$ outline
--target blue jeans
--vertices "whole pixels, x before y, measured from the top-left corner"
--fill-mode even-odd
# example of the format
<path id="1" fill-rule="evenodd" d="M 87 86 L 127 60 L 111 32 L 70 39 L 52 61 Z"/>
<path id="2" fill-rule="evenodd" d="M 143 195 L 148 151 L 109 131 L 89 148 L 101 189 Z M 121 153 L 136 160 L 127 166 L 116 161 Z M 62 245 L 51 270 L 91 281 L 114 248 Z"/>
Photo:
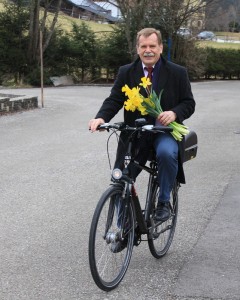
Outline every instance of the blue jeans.
<path id="1" fill-rule="evenodd" d="M 158 166 L 158 176 L 159 184 L 160 188 L 159 201 L 164 202 L 169 201 L 171 192 L 177 175 L 178 169 L 178 144 L 174 138 L 170 134 L 164 133 L 159 133 L 155 139 L 153 143 L 156 154 L 156 158 Z"/>

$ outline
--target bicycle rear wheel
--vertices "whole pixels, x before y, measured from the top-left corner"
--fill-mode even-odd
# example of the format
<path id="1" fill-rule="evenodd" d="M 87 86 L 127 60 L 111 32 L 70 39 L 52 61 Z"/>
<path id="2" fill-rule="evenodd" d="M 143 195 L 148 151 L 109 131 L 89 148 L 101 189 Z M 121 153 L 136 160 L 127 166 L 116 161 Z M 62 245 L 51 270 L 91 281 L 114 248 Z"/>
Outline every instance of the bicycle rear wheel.
<path id="1" fill-rule="evenodd" d="M 129 201 L 127 212 L 126 211 L 125 201 L 122 197 L 123 190 L 121 186 L 113 185 L 104 192 L 98 203 L 93 216 L 90 232 L 89 241 L 89 263 L 92 276 L 97 286 L 102 290 L 109 291 L 117 287 L 123 278 L 129 265 L 133 249 L 134 235 L 134 214 L 131 201 Z M 120 243 L 123 247 L 120 251 L 116 251 L 116 243 Z"/>
<path id="2" fill-rule="evenodd" d="M 156 258 L 160 258 L 166 254 L 172 242 L 174 235 L 177 220 L 178 208 L 178 183 L 176 182 L 173 188 L 171 195 L 170 202 L 170 206 L 171 214 L 168 220 L 164 222 L 160 222 L 158 226 L 154 227 L 152 231 L 150 230 L 148 234 L 148 243 L 151 254 Z M 157 205 L 159 192 L 159 186 L 156 184 L 152 196 L 152 201 L 153 205 L 152 206 L 153 209 L 152 214 L 154 216 L 155 209 Z"/>

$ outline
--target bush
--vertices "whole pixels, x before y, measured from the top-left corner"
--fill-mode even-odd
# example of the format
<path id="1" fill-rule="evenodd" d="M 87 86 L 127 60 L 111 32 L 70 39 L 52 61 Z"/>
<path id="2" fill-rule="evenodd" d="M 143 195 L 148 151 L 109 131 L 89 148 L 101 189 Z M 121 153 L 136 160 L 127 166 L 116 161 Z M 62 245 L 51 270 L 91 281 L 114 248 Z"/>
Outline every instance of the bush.
<path id="1" fill-rule="evenodd" d="M 41 68 L 37 67 L 30 72 L 29 72 L 25 78 L 25 82 L 32 86 L 40 87 L 41 85 L 41 76 L 40 69 Z M 50 75 L 51 76 L 48 69 L 45 68 L 44 71 L 43 77 L 44 85 L 52 85 L 52 83 L 50 79 Z"/>
<path id="2" fill-rule="evenodd" d="M 207 58 L 206 57 L 206 53 L 205 49 L 199 49 L 196 45 L 195 41 L 190 39 L 186 39 L 181 37 L 177 37 L 175 41 L 175 45 L 173 61 L 187 68 L 190 79 L 193 80 L 201 78 L 205 73 L 205 67 Z"/>
<path id="3" fill-rule="evenodd" d="M 206 63 L 205 78 L 208 79 L 240 79 L 240 50 L 230 49 L 224 49 L 206 48 L 207 64 Z"/>

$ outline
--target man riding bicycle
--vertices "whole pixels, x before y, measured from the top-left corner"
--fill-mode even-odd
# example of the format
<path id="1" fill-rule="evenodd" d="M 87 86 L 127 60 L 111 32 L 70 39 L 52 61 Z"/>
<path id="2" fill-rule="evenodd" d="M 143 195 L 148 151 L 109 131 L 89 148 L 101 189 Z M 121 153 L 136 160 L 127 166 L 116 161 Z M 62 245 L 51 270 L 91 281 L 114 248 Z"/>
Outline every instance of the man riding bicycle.
<path id="1" fill-rule="evenodd" d="M 126 85 L 132 88 L 139 84 L 143 76 L 151 78 L 152 88 L 158 96 L 163 89 L 161 100 L 162 111 L 156 119 L 147 114 L 146 119 L 149 124 L 159 124 L 167 126 L 174 121 L 181 123 L 195 112 L 195 101 L 192 94 L 191 87 L 187 72 L 185 68 L 171 62 L 167 61 L 162 56 L 163 48 L 161 32 L 153 28 L 145 28 L 138 32 L 136 45 L 138 57 L 136 61 L 130 64 L 120 67 L 116 80 L 110 94 L 103 103 L 95 118 L 89 121 L 89 128 L 92 132 L 96 131 L 99 125 L 110 121 L 118 112 L 123 107 L 124 103 L 127 99 L 125 95 L 122 91 L 122 87 Z M 143 134 L 139 139 L 136 146 L 138 152 L 135 158 L 141 164 L 146 164 L 151 146 L 155 149 L 158 168 L 160 190 L 156 214 L 156 221 L 165 221 L 169 218 L 170 214 L 169 202 L 171 190 L 176 179 L 181 183 L 185 183 L 185 178 L 183 168 L 184 139 L 180 141 L 175 140 L 173 136 L 169 133 L 158 133 L 153 135 L 149 134 Z M 123 168 L 124 157 L 129 133 L 122 132 L 120 136 L 121 140 L 118 145 L 115 167 Z M 135 126 L 135 120 L 141 117 L 140 111 L 135 110 L 134 112 L 124 109 L 124 122 L 130 126 Z M 147 97 L 146 92 L 144 89 L 140 92 Z"/>

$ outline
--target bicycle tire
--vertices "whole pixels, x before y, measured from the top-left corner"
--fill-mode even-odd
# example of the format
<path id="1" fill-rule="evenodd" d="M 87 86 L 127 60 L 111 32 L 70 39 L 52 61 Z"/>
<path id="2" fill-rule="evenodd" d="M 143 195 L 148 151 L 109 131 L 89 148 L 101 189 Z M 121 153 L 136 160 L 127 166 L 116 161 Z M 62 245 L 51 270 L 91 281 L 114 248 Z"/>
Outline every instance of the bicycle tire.
<path id="1" fill-rule="evenodd" d="M 174 235 L 177 221 L 178 209 L 178 183 L 176 182 L 172 190 L 170 200 L 170 204 L 171 214 L 170 218 L 166 221 L 161 223 L 156 227 L 154 228 L 153 232 L 149 231 L 148 236 L 148 243 L 150 251 L 153 256 L 158 259 L 162 257 L 166 254 L 170 247 L 173 240 Z M 152 196 L 152 214 L 153 216 L 158 201 L 159 187 L 156 183 L 154 189 Z"/>
<path id="2" fill-rule="evenodd" d="M 89 263 L 92 276 L 97 286 L 104 291 L 109 291 L 117 287 L 123 278 L 128 268 L 131 258 L 134 240 L 134 213 L 131 200 L 129 201 L 129 205 L 127 221 L 128 221 L 128 229 L 123 229 L 122 218 L 124 215 L 125 207 L 121 201 L 122 201 L 123 188 L 118 185 L 113 185 L 106 190 L 101 197 L 98 203 L 94 213 L 91 225 L 89 239 Z M 122 228 L 124 237 L 125 235 L 126 247 L 120 252 L 114 254 L 112 248 L 114 245 L 114 241 L 117 241 L 119 237 L 119 233 Z"/>

